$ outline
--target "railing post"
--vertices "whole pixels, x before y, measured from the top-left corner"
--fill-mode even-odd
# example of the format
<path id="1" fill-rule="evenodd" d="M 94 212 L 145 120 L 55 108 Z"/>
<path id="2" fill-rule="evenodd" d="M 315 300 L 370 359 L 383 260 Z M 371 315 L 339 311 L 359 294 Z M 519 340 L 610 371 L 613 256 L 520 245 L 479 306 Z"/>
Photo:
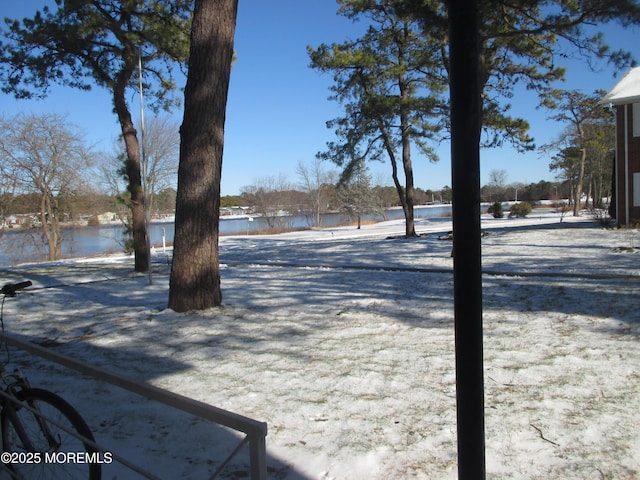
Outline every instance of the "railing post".
<path id="1" fill-rule="evenodd" d="M 267 480 L 266 444 L 265 436 L 260 432 L 252 432 L 249 444 L 250 452 L 250 458 L 251 480 Z"/>

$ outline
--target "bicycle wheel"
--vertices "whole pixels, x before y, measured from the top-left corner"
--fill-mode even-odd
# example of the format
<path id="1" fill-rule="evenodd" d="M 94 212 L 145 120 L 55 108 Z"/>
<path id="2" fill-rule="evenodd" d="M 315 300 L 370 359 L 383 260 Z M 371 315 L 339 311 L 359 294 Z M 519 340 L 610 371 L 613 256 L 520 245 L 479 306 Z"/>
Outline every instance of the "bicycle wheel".
<path id="1" fill-rule="evenodd" d="M 13 461 L 7 466 L 17 478 L 32 479 L 78 479 L 101 480 L 101 471 L 100 456 L 97 450 L 58 426 L 60 425 L 92 441 L 94 437 L 86 423 L 77 411 L 61 397 L 49 391 L 35 388 L 20 391 L 16 397 L 38 411 L 42 416 L 40 420 L 35 413 L 17 404 L 14 405 L 18 419 L 31 445 L 24 445 L 20 437 L 16 426 L 5 409 L 1 412 L 3 451 L 14 454 Z"/>

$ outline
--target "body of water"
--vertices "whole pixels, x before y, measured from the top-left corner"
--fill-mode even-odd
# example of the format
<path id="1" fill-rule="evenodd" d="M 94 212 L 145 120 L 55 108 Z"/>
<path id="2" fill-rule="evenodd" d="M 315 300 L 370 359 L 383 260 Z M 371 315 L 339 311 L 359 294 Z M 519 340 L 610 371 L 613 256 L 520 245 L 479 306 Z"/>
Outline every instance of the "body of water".
<path id="1" fill-rule="evenodd" d="M 69 227 L 63 229 L 62 251 L 65 258 L 72 258 L 123 252 L 124 233 L 122 225 L 102 225 L 89 227 Z M 6 230 L 0 238 L 0 264 L 5 266 L 32 261 L 45 261 L 49 258 L 39 229 L 28 230 Z M 267 230 L 269 225 L 266 219 L 261 217 L 228 218 L 220 217 L 220 235 L 247 234 Z M 150 237 L 152 245 L 172 244 L 174 236 L 174 222 L 152 222 L 150 229 Z M 437 205 L 435 206 L 419 206 L 414 209 L 415 218 L 435 218 L 451 215 L 451 205 Z M 313 218 L 302 215 L 278 217 L 278 224 L 288 229 L 300 229 L 309 228 L 314 225 Z M 321 227 L 331 227 L 347 223 L 351 220 L 342 214 L 331 213 L 321 215 Z M 386 211 L 386 219 L 391 220 L 404 218 L 402 209 L 397 208 Z M 369 215 L 362 218 L 365 220 L 384 220 L 383 215 Z"/>

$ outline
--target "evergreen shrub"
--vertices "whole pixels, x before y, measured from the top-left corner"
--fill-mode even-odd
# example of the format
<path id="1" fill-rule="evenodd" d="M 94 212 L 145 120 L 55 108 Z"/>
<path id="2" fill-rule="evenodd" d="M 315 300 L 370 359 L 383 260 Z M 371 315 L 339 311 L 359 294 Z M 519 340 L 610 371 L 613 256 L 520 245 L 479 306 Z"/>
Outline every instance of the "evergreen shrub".
<path id="1" fill-rule="evenodd" d="M 499 218 L 503 218 L 504 214 L 501 202 L 494 202 L 488 209 L 488 213 L 493 215 L 493 217 L 497 219 Z"/>
<path id="2" fill-rule="evenodd" d="M 509 217 L 516 217 L 523 218 L 532 212 L 532 207 L 529 203 L 525 202 L 521 202 L 511 206 L 510 211 Z"/>

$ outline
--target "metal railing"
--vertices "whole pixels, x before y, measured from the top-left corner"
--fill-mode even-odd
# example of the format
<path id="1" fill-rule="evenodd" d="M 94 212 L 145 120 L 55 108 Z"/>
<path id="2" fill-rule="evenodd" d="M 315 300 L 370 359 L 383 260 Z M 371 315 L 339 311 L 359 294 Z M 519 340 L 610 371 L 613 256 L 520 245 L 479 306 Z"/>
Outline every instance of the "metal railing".
<path id="1" fill-rule="evenodd" d="M 5 333 L 0 333 L 0 340 L 30 353 L 66 367 L 155 401 L 245 434 L 240 443 L 222 463 L 213 475 L 212 479 L 222 472 L 231 459 L 249 442 L 250 472 L 250 479 L 255 480 L 266 480 L 267 476 L 266 453 L 266 446 L 267 424 L 205 403 L 179 394 L 121 376 L 97 367 L 85 364 L 65 355 L 60 354 L 35 344 Z M 120 462 L 134 470 L 141 472 L 126 462 Z"/>

